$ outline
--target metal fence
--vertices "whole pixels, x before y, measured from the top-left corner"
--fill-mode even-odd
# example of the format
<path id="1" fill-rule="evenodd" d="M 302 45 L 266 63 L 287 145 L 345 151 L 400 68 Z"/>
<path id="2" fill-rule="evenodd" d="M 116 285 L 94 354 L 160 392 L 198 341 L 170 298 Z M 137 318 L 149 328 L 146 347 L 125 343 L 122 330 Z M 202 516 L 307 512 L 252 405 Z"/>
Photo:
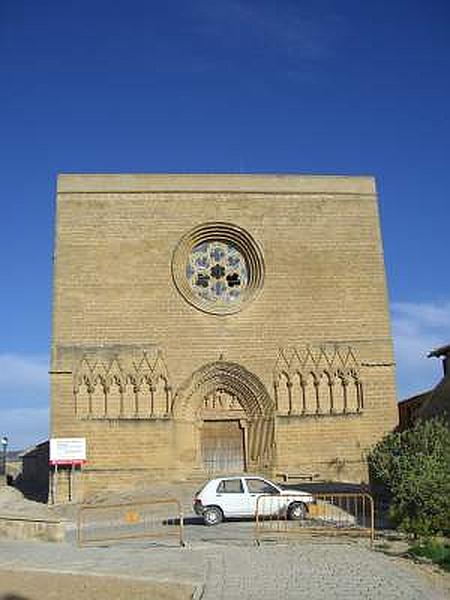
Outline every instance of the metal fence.
<path id="1" fill-rule="evenodd" d="M 267 495 L 260 496 L 256 502 L 255 538 L 258 544 L 264 539 L 275 539 L 279 537 L 303 534 L 329 536 L 339 535 L 356 536 L 366 536 L 373 544 L 375 519 L 373 498 L 368 493 L 321 493 L 312 495 L 314 502 L 305 504 L 304 514 L 294 514 L 289 509 L 289 503 L 280 504 L 280 497 Z"/>
<path id="2" fill-rule="evenodd" d="M 184 546 L 184 520 L 180 502 L 175 499 L 157 499 L 148 501 L 110 504 L 88 504 L 80 506 L 77 522 L 77 542 L 79 546 L 106 544 L 128 540 L 161 539 L 175 538 L 180 546 Z"/>

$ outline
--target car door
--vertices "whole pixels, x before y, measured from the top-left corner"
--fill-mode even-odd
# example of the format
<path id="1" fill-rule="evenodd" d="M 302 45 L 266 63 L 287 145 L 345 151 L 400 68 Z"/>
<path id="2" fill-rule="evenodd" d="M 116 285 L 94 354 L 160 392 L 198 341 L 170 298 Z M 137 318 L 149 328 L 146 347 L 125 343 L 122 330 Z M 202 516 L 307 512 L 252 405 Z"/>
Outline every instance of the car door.
<path id="1" fill-rule="evenodd" d="M 283 499 L 280 495 L 280 490 L 268 481 L 261 478 L 251 477 L 245 477 L 244 481 L 246 489 L 246 495 L 247 499 L 246 504 L 248 508 L 248 514 L 255 517 L 258 506 L 258 515 L 272 515 L 280 513 L 284 504 Z M 261 496 L 265 497 L 258 502 L 258 500 Z"/>
<path id="2" fill-rule="evenodd" d="M 222 510 L 226 518 L 227 517 L 235 517 L 242 516 L 246 501 L 245 499 L 246 495 L 244 489 L 243 483 L 241 478 L 227 478 L 221 480 L 217 487 L 216 492 L 217 504 Z"/>

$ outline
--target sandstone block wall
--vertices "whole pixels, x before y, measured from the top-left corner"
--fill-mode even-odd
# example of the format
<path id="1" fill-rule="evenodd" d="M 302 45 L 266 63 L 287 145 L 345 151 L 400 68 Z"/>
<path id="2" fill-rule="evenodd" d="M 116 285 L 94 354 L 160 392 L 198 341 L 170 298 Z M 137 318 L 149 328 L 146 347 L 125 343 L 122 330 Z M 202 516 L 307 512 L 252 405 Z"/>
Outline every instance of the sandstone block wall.
<path id="1" fill-rule="evenodd" d="M 198 421 L 179 418 L 176 408 L 195 373 L 208 364 L 221 361 L 241 366 L 260 381 L 273 407 L 270 451 L 258 465 L 269 473 L 285 470 L 316 472 L 325 477 L 360 481 L 366 477 L 364 458 L 366 449 L 396 424 L 395 377 L 375 184 L 371 177 L 345 177 L 226 175 L 63 175 L 58 178 L 52 358 L 52 405 L 51 428 L 53 437 L 87 437 L 88 456 L 82 481 L 84 495 L 102 486 L 122 488 L 153 478 L 175 478 L 201 473 Z M 264 282 L 258 295 L 234 314 L 220 315 L 205 313 L 186 301 L 174 284 L 172 269 L 173 254 L 183 236 L 202 223 L 229 223 L 248 232 L 260 249 L 264 260 Z M 350 411 L 335 410 L 326 403 L 324 413 L 278 406 L 283 377 L 294 377 L 293 352 L 302 357 L 309 347 L 313 358 L 323 354 L 319 377 L 329 370 L 333 389 L 356 374 L 363 400 Z M 138 413 L 135 405 L 143 391 L 136 392 L 130 373 L 146 373 L 147 397 L 162 399 L 159 410 Z M 90 384 L 99 414 L 80 413 Z M 301 376 L 310 396 L 319 384 L 308 380 L 309 359 L 304 360 Z M 350 347 L 353 359 L 352 365 L 332 361 L 337 350 L 343 357 Z M 325 397 L 330 392 L 323 381 Z M 105 388 L 95 387 L 103 379 Z"/>

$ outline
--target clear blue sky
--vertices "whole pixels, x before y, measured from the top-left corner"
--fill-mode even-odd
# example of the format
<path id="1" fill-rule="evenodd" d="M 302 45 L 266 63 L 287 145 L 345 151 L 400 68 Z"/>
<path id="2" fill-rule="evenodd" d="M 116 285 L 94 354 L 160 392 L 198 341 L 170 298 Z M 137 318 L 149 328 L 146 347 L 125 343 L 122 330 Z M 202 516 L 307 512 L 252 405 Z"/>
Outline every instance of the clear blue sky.
<path id="1" fill-rule="evenodd" d="M 0 257 L 2 290 L 0 305 L 0 427 L 15 448 L 45 438 L 48 406 L 47 365 L 50 341 L 52 254 L 55 179 L 58 172 L 279 172 L 342 174 L 372 174 L 377 177 L 399 373 L 400 397 L 429 387 L 440 377 L 440 364 L 424 355 L 432 346 L 450 342 L 449 211 L 450 119 L 450 2 L 442 1 L 395 0 L 391 2 L 274 0 L 113 0 L 0 0 L 0 183 L 2 228 Z"/>

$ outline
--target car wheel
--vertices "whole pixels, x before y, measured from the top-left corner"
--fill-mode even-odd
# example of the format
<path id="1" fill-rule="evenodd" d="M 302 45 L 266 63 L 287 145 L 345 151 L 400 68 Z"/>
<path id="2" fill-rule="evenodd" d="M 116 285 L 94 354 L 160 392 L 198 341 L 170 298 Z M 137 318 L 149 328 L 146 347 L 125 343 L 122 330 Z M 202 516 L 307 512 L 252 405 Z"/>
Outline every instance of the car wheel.
<path id="1" fill-rule="evenodd" d="M 203 518 L 205 526 L 213 526 L 218 524 L 223 521 L 223 514 L 220 508 L 213 506 L 209 507 L 206 507 L 203 512 Z"/>
<path id="2" fill-rule="evenodd" d="M 295 502 L 288 507 L 287 516 L 289 520 L 302 520 L 306 517 L 307 511 L 306 507 L 303 503 L 299 502 Z"/>

